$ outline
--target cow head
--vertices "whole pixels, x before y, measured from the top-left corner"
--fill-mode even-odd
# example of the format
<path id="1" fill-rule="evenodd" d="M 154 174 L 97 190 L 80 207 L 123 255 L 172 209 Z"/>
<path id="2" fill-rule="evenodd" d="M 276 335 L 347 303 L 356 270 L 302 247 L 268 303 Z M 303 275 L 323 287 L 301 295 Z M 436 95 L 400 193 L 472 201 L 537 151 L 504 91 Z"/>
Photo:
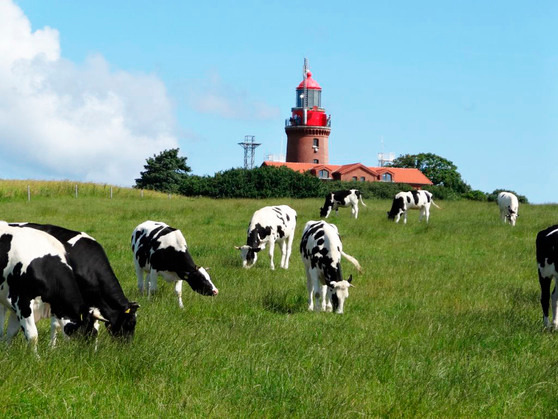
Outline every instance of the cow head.
<path id="1" fill-rule="evenodd" d="M 326 195 L 325 199 L 324 206 L 320 208 L 320 217 L 325 217 L 326 219 L 329 215 L 333 207 L 334 199 L 334 195 L 335 194 L 331 193 L 327 195 Z"/>
<path id="2" fill-rule="evenodd" d="M 518 216 L 518 214 L 516 211 L 512 210 L 511 206 L 508 206 L 508 213 L 506 216 L 506 217 L 512 226 L 515 226 L 516 220 Z"/>
<path id="3" fill-rule="evenodd" d="M 206 269 L 205 268 L 196 266 L 196 268 L 193 272 L 187 273 L 186 280 L 192 289 L 193 290 L 198 293 L 205 296 L 214 296 L 218 294 L 218 289 L 214 286 Z"/>
<path id="4" fill-rule="evenodd" d="M 115 321 L 108 324 L 107 329 L 112 336 L 117 337 L 128 338 L 132 338 L 134 334 L 136 325 L 136 316 L 137 309 L 141 306 L 136 302 L 129 302 L 127 308 L 117 314 Z"/>
<path id="5" fill-rule="evenodd" d="M 242 266 L 247 269 L 251 268 L 255 264 L 257 260 L 257 253 L 262 249 L 258 247 L 253 247 L 246 245 L 241 246 L 235 246 L 236 249 L 240 251 L 242 262 Z"/>
<path id="6" fill-rule="evenodd" d="M 349 288 L 353 286 L 351 283 L 352 281 L 352 276 L 351 274 L 347 280 L 335 281 L 331 281 L 326 285 L 328 286 L 327 291 L 332 303 L 334 311 L 339 314 L 343 314 L 344 304 L 349 295 Z"/>
<path id="7" fill-rule="evenodd" d="M 402 197 L 397 197 L 399 198 L 394 198 L 391 209 L 387 213 L 387 215 L 388 219 L 399 220 L 399 217 L 404 213 L 405 209 L 405 205 L 404 198 Z"/>

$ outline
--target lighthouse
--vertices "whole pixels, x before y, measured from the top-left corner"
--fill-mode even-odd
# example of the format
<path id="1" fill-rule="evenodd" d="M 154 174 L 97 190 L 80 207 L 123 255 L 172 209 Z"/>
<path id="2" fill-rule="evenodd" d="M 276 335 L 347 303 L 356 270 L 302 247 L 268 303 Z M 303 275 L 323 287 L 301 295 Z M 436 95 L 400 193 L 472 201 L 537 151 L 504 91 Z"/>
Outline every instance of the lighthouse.
<path id="1" fill-rule="evenodd" d="M 305 57 L 303 69 L 303 79 L 296 89 L 296 106 L 291 109 L 292 115 L 286 122 L 285 130 L 287 137 L 287 150 L 286 161 L 291 162 L 321 164 L 329 164 L 328 147 L 328 141 L 331 129 L 330 120 L 321 104 L 321 96 L 322 90 L 318 83 L 314 80 L 308 66 L 308 61 Z"/>

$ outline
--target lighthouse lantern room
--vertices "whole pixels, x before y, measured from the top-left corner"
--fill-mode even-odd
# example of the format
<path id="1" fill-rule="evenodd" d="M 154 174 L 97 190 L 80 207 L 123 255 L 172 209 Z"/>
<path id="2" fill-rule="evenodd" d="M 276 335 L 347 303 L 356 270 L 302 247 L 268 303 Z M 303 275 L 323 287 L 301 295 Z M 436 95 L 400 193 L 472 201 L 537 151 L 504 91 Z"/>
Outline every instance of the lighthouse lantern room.
<path id="1" fill-rule="evenodd" d="M 286 162 L 295 162 L 321 164 L 328 164 L 328 141 L 331 129 L 330 118 L 326 115 L 325 110 L 321 105 L 321 96 L 322 90 L 318 83 L 313 79 L 308 67 L 308 60 L 304 59 L 303 79 L 296 89 L 296 107 L 290 109 L 292 113 L 290 119 L 286 121 L 287 147 Z"/>

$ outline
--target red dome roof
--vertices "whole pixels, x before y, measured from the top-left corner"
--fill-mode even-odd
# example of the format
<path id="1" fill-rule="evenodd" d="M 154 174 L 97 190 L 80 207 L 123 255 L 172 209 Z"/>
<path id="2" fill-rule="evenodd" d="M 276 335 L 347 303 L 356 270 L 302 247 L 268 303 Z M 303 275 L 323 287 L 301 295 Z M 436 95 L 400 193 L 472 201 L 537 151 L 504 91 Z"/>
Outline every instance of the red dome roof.
<path id="1" fill-rule="evenodd" d="M 307 83 L 307 89 L 312 89 L 321 90 L 321 88 L 317 82 L 312 78 L 312 74 L 309 70 L 307 73 L 306 85 Z M 302 89 L 304 89 L 304 80 L 298 85 L 297 90 Z"/>

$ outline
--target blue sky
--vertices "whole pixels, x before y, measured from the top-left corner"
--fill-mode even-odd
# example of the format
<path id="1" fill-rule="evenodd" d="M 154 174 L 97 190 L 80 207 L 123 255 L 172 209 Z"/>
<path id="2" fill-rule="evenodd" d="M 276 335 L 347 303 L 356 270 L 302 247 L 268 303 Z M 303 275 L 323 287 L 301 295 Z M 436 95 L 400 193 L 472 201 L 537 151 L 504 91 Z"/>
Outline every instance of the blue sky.
<path id="1" fill-rule="evenodd" d="M 527 196 L 532 203 L 558 202 L 558 114 L 558 61 L 557 36 L 558 6 L 557 2 L 483 1 L 453 2 L 442 1 L 356 2 L 244 1 L 108 1 L 0 0 L 0 83 L 0 149 L 0 177 L 86 180 L 130 186 L 139 175 L 146 158 L 167 148 L 179 147 L 195 174 L 203 175 L 243 166 L 243 150 L 237 143 L 252 134 L 261 145 L 256 151 L 257 165 L 269 154 L 285 153 L 284 123 L 295 103 L 295 88 L 302 79 L 303 59 L 307 57 L 314 77 L 322 87 L 322 104 L 331 115 L 330 162 L 335 164 L 362 163 L 376 167 L 378 151 L 400 154 L 431 152 L 451 160 L 468 184 L 487 193 L 502 187 Z"/>

